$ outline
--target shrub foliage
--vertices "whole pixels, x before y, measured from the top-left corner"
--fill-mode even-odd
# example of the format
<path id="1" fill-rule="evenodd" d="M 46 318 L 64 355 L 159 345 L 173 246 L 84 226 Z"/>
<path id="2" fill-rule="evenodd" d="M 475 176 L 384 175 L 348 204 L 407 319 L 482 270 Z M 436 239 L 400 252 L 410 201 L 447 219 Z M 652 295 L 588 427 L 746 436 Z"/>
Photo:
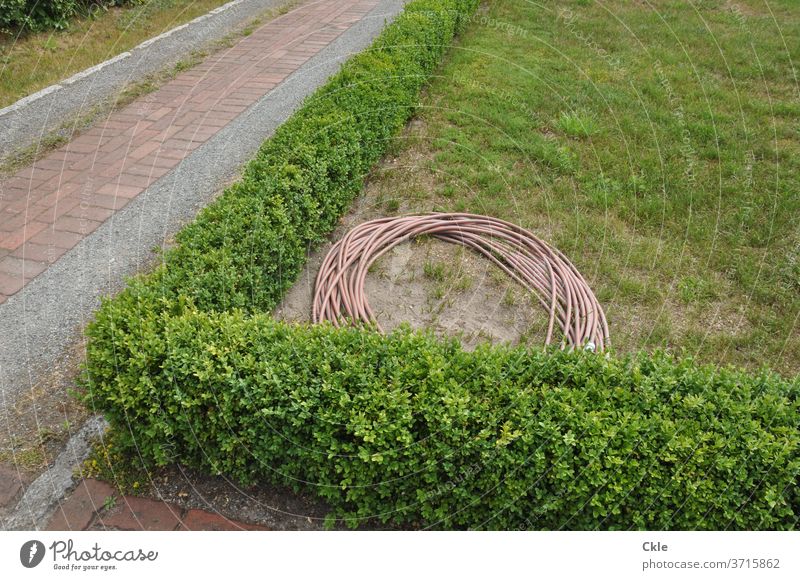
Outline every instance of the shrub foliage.
<path id="1" fill-rule="evenodd" d="M 13 34 L 21 32 L 36 32 L 49 29 L 63 29 L 67 27 L 70 19 L 80 14 L 86 14 L 96 7 L 117 6 L 124 4 L 136 3 L 137 0 L 0 0 L 0 33 Z"/>
<path id="2" fill-rule="evenodd" d="M 194 312 L 177 317 L 165 315 L 158 326 L 138 336 L 136 345 L 124 346 L 125 363 L 115 370 L 110 359 L 90 395 L 141 454 L 159 464 L 178 461 L 248 483 L 265 479 L 325 498 L 339 516 L 356 525 L 372 518 L 398 525 L 442 528 L 537 529 L 777 529 L 794 527 L 798 514 L 798 381 L 790 383 L 768 373 L 753 376 L 676 361 L 662 354 L 621 360 L 592 354 L 532 351 L 519 348 L 485 347 L 467 353 L 456 343 L 405 330 L 386 336 L 364 330 L 290 325 L 260 314 Z"/>
<path id="3" fill-rule="evenodd" d="M 120 443 L 158 465 L 178 461 L 249 482 L 265 479 L 319 495 L 334 508 L 333 514 L 356 525 L 370 518 L 395 525 L 443 528 L 541 529 L 694 528 L 780 529 L 793 527 L 800 512 L 798 440 L 798 381 L 788 382 L 768 373 L 752 375 L 676 362 L 661 354 L 618 360 L 595 355 L 489 347 L 466 353 L 456 344 L 405 330 L 385 337 L 367 330 L 289 325 L 271 320 L 267 314 L 295 279 L 310 249 L 329 233 L 362 185 L 364 176 L 414 110 L 419 91 L 477 2 L 473 0 L 414 0 L 365 52 L 352 59 L 265 143 L 237 182 L 178 234 L 178 244 L 152 273 L 133 279 L 120 295 L 104 302 L 88 331 L 86 401 L 109 417 Z"/>

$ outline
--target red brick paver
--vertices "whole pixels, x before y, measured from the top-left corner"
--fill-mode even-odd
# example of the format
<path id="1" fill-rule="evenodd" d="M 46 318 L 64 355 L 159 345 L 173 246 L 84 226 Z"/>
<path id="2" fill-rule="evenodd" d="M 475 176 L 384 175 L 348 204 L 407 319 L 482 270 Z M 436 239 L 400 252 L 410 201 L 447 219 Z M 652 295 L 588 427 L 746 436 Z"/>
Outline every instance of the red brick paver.
<path id="1" fill-rule="evenodd" d="M 96 513 L 102 510 L 107 504 L 108 498 L 114 498 L 117 494 L 113 487 L 103 482 L 96 480 L 88 479 L 82 481 L 75 490 L 66 500 L 62 501 L 45 529 L 49 531 L 85 530 L 91 524 Z"/>
<path id="2" fill-rule="evenodd" d="M 17 499 L 17 496 L 22 489 L 22 483 L 16 469 L 5 465 L 0 465 L 0 509 L 10 507 L 13 502 Z"/>
<path id="3" fill-rule="evenodd" d="M 232 521 L 221 515 L 197 509 L 191 509 L 183 518 L 180 529 L 194 531 L 230 531 L 253 530 L 267 530 L 267 528 L 261 526 Z"/>
<path id="4" fill-rule="evenodd" d="M 262 526 L 233 521 L 221 515 L 197 509 L 186 510 L 176 505 L 151 499 L 129 496 L 120 497 L 112 486 L 98 480 L 84 479 L 69 496 L 62 501 L 46 527 L 48 531 L 112 530 L 135 531 L 141 530 L 158 531 L 212 531 L 265 530 L 269 529 Z"/>
<path id="5" fill-rule="evenodd" d="M 169 531 L 177 529 L 181 521 L 182 510 L 178 507 L 167 503 L 138 497 L 125 496 L 106 512 L 98 516 L 98 525 L 105 529 L 161 531 Z"/>
<path id="6" fill-rule="evenodd" d="M 322 0 L 309 3 L 267 23 L 229 49 L 216 53 L 197 66 L 179 75 L 156 91 L 137 100 L 37 162 L 0 182 L 0 304 L 85 238 L 113 214 L 178 165 L 184 159 L 375 7 L 376 0 Z"/>

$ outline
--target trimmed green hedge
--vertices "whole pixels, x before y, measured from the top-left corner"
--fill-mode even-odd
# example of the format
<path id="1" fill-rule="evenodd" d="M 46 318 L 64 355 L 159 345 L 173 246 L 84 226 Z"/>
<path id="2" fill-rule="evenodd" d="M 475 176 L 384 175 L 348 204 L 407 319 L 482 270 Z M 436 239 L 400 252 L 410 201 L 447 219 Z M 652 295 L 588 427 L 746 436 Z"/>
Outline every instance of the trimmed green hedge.
<path id="1" fill-rule="evenodd" d="M 357 525 L 368 518 L 399 525 L 443 528 L 538 529 L 787 529 L 795 527 L 800 508 L 797 475 L 800 470 L 798 415 L 799 382 L 789 383 L 767 373 L 755 376 L 679 362 L 663 355 L 623 361 L 592 354 L 485 347 L 466 353 L 458 344 L 403 330 L 388 336 L 362 330 L 290 325 L 261 314 L 195 312 L 162 319 L 162 326 L 127 359 L 112 381 L 94 386 L 93 398 L 127 437 L 131 427 L 139 452 L 161 464 L 177 461 L 249 483 L 265 479 L 325 498 L 338 515 Z"/>
<path id="2" fill-rule="evenodd" d="M 68 27 L 69 20 L 78 15 L 87 14 L 95 7 L 110 6 L 118 6 L 130 3 L 134 3 L 138 0 L 0 0 L 0 33 L 13 34 L 20 32 L 36 32 L 49 29 L 64 29 Z"/>
<path id="3" fill-rule="evenodd" d="M 352 59 L 266 142 L 239 180 L 178 235 L 178 244 L 153 273 L 133 279 L 120 295 L 104 302 L 88 331 L 86 402 L 110 418 L 120 444 L 157 464 L 179 461 L 251 482 L 265 478 L 325 497 L 339 515 L 355 525 L 369 517 L 406 526 L 509 528 L 790 528 L 798 518 L 798 386 L 768 374 L 750 376 L 674 362 L 660 355 L 620 361 L 591 355 L 487 347 L 468 354 L 455 344 L 404 331 L 385 337 L 366 331 L 285 325 L 267 317 L 299 273 L 309 249 L 326 237 L 362 186 L 364 176 L 414 110 L 418 93 L 457 31 L 476 6 L 476 0 L 414 0 L 368 50 Z"/>

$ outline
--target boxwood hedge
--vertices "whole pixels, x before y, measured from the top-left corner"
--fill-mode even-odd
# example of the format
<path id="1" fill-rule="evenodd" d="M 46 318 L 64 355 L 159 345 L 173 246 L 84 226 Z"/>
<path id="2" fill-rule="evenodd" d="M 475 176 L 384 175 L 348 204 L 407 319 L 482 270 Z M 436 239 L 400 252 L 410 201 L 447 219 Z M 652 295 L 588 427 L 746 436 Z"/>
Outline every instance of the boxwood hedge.
<path id="1" fill-rule="evenodd" d="M 136 3 L 136 0 L 0 0 L 0 34 L 16 34 L 40 31 L 50 29 L 64 29 L 68 27 L 70 20 L 76 16 L 90 14 L 95 7 L 112 6 L 118 6 Z"/>
<path id="2" fill-rule="evenodd" d="M 704 367 L 658 354 L 623 360 L 590 354 L 534 351 L 521 348 L 485 347 L 466 353 L 458 343 L 404 330 L 385 336 L 365 330 L 286 324 L 261 314 L 192 312 L 177 316 L 163 315 L 156 327 L 136 335 L 136 345 L 117 340 L 125 363 L 93 384 L 92 398 L 141 454 L 159 464 L 177 461 L 250 483 L 265 479 L 326 498 L 336 514 L 355 525 L 371 518 L 398 525 L 447 528 L 540 529 L 782 529 L 795 527 L 800 506 L 798 490 L 798 380 L 791 383 L 769 373 L 753 375 Z"/>
<path id="3" fill-rule="evenodd" d="M 421 87 L 476 4 L 476 0 L 414 0 L 365 52 L 352 59 L 264 144 L 241 178 L 178 235 L 178 243 L 151 274 L 134 278 L 120 295 L 104 302 L 88 329 L 86 402 L 109 417 L 120 443 L 154 465 L 177 461 L 249 482 L 269 480 L 324 497 L 337 515 L 355 526 L 369 518 L 407 527 L 576 529 L 659 528 L 682 529 L 783 529 L 795 527 L 800 510 L 798 440 L 798 384 L 766 372 L 754 375 L 699 366 L 658 354 L 629 359 L 487 346 L 467 353 L 456 343 L 405 330 L 384 337 L 368 330 L 295 325 L 273 321 L 268 315 L 298 274 L 308 249 L 325 237 L 362 186 L 363 177 L 413 111 Z"/>

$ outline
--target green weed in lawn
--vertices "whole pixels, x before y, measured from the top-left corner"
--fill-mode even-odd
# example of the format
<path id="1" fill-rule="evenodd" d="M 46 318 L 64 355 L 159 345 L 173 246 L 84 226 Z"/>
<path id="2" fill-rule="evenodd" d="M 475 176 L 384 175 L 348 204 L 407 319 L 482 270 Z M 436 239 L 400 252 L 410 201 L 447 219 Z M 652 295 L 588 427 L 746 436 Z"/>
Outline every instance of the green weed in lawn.
<path id="1" fill-rule="evenodd" d="M 566 135 L 571 137 L 575 137 L 579 138 L 588 137 L 594 134 L 598 131 L 598 126 L 592 117 L 573 112 L 568 113 L 562 113 L 558 120 L 557 125 L 558 129 Z"/>

